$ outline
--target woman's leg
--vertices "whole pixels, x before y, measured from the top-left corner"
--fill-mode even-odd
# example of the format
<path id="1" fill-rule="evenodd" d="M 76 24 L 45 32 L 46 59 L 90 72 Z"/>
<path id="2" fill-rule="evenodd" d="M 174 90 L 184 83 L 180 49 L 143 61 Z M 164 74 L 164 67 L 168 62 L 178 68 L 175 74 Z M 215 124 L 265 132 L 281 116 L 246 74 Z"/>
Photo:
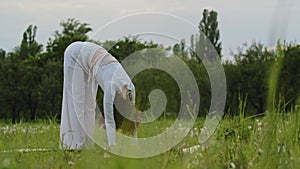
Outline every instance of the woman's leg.
<path id="1" fill-rule="evenodd" d="M 85 83 L 84 72 L 71 58 L 67 56 L 64 62 L 64 87 L 63 92 L 62 115 L 61 119 L 60 138 L 60 142 L 61 140 L 60 148 L 65 149 L 80 149 L 86 141 L 86 136 L 79 122 L 82 121 L 84 112 L 85 88 L 84 89 Z"/>
<path id="2" fill-rule="evenodd" d="M 93 146 L 93 143 L 91 139 L 93 139 L 94 132 L 95 126 L 96 106 L 96 97 L 97 93 L 98 85 L 95 80 L 96 79 L 91 78 L 85 86 L 85 105 L 84 109 L 85 113 L 84 116 L 84 120 L 82 124 L 82 126 L 87 135 L 88 142 L 87 146 Z"/>

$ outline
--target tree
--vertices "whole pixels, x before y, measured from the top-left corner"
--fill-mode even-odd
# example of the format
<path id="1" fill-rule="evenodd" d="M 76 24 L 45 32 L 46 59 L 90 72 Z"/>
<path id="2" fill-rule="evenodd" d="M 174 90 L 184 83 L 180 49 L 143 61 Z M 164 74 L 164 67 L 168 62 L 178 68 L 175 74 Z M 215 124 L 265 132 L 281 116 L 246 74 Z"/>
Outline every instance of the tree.
<path id="1" fill-rule="evenodd" d="M 5 99 L 4 94 L 5 96 L 4 84 L 6 71 L 5 68 L 5 64 L 4 60 L 5 62 L 6 52 L 2 49 L 0 49 L 0 73 L 1 71 L 0 75 L 0 79 L 3 79 L 0 82 L 0 117 L 4 117 L 5 120 L 7 117 L 7 115 L 5 111 Z"/>
<path id="2" fill-rule="evenodd" d="M 186 47 L 185 41 L 184 39 L 179 42 L 181 43 L 176 43 L 173 47 L 173 54 L 182 58 L 183 59 L 187 59 L 188 55 L 188 53 Z"/>
<path id="3" fill-rule="evenodd" d="M 104 48 L 109 50 L 109 54 L 110 53 L 119 61 L 121 61 L 130 55 L 137 51 L 147 48 L 154 48 L 158 47 L 158 45 L 153 43 L 154 42 L 140 42 L 137 36 L 130 36 L 128 37 L 124 37 L 121 39 L 117 41 L 106 41 L 100 44 L 104 47 Z"/>
<path id="4" fill-rule="evenodd" d="M 293 44 L 289 44 L 285 46 L 283 46 L 284 50 L 283 63 L 279 78 L 279 93 L 281 96 L 283 100 L 281 101 L 284 101 L 286 105 L 286 109 L 288 109 L 292 108 L 297 104 L 299 104 L 300 84 L 300 72 L 299 68 L 300 62 L 300 45 Z"/>
<path id="5" fill-rule="evenodd" d="M 247 98 L 248 111 L 249 111 L 253 114 L 261 113 L 265 112 L 268 87 L 267 80 L 269 71 L 272 64 L 276 56 L 274 52 L 268 50 L 263 44 L 254 42 L 250 46 L 244 45 L 247 49 L 243 50 L 241 47 L 239 51 L 235 56 L 235 60 L 238 68 L 236 69 L 239 73 L 236 74 L 241 76 L 235 77 L 237 81 L 232 86 L 228 86 L 229 88 L 235 88 L 237 85 L 239 88 L 238 95 L 242 98 Z M 234 91 L 234 89 L 229 90 Z"/>
<path id="6" fill-rule="evenodd" d="M 242 99 L 247 99 L 247 94 L 245 94 L 241 96 L 241 89 L 242 81 L 241 79 L 242 77 L 240 69 L 240 65 L 238 65 L 232 62 L 227 62 L 223 64 L 224 71 L 225 71 L 227 87 L 227 91 L 225 108 L 224 112 L 228 113 L 231 115 L 232 115 L 239 112 L 239 106 L 241 100 L 242 102 Z"/>
<path id="7" fill-rule="evenodd" d="M 198 62 L 198 60 L 192 59 L 188 59 L 190 60 L 185 60 L 185 61 L 193 73 L 195 78 L 198 85 L 200 97 L 200 101 L 199 110 L 198 116 L 206 116 L 209 110 L 211 102 L 211 86 L 209 77 L 206 69 L 204 65 L 204 64 Z"/>
<path id="8" fill-rule="evenodd" d="M 57 30 L 54 35 L 54 39 L 50 38 L 48 43 L 46 47 L 47 51 L 47 57 L 51 58 L 51 59 L 63 61 L 63 55 L 65 50 L 67 46 L 73 42 L 78 41 L 86 41 L 89 39 L 87 33 L 88 33 L 92 30 L 87 23 L 82 23 L 76 19 L 70 18 L 66 21 L 62 21 L 59 26 L 62 26 L 62 31 L 60 32 Z"/>
<path id="9" fill-rule="evenodd" d="M 203 14 L 202 20 L 200 22 L 199 27 L 198 25 L 200 36 L 203 34 L 208 38 L 216 50 L 219 56 L 221 57 L 221 51 L 222 49 L 220 39 L 220 32 L 218 28 L 218 24 L 217 17 L 218 15 L 216 11 L 212 10 L 213 11 L 209 11 L 206 9 L 204 9 Z M 199 37 L 202 39 L 203 39 L 203 37 Z M 202 45 L 201 43 L 200 45 Z"/>
<path id="10" fill-rule="evenodd" d="M 21 114 L 23 118 L 29 117 L 31 120 L 35 119 L 36 114 L 36 110 L 38 103 L 38 99 L 37 95 L 38 91 L 37 89 L 39 85 L 40 79 L 40 75 L 39 69 L 36 63 L 40 59 L 36 56 L 42 51 L 42 45 L 37 43 L 35 39 L 37 27 L 30 25 L 23 34 L 23 38 L 21 42 L 20 46 L 16 47 L 14 51 L 8 54 L 7 58 L 5 58 L 5 79 L 6 79 L 3 83 L 3 87 L 5 91 L 6 104 L 7 110 L 11 112 L 11 116 L 13 124 L 19 119 Z"/>
<path id="11" fill-rule="evenodd" d="M 37 56 L 42 50 L 42 45 L 37 43 L 35 39 L 37 27 L 31 25 L 26 28 L 23 34 L 23 38 L 20 45 L 15 48 L 13 52 L 11 52 L 6 55 L 4 51 L 0 51 L 2 60 L 1 71 L 1 78 L 6 79 L 1 82 L 1 88 L 3 92 L 1 93 L 1 97 L 5 98 L 2 103 L 2 110 L 9 112 L 13 123 L 17 121 L 20 117 L 25 118 L 29 116 L 34 117 L 36 110 L 36 105 L 38 104 L 37 91 L 37 86 L 39 85 L 39 81 L 40 73 L 34 70 L 38 70 L 33 60 L 38 60 Z M 5 117 L 9 116 L 5 113 Z"/>
<path id="12" fill-rule="evenodd" d="M 0 74 L 2 74 L 4 80 L 0 83 L 2 83 L 2 90 L 6 92 L 3 92 L 3 96 L 5 99 L 3 103 L 2 102 L 4 111 L 6 111 L 10 113 L 10 117 L 12 121 L 13 124 L 17 121 L 19 114 L 22 105 L 20 103 L 22 100 L 20 96 L 20 82 L 19 80 L 21 76 L 21 74 L 19 70 L 20 61 L 18 61 L 18 56 L 16 52 L 9 52 L 3 63 L 3 68 L 4 72 Z"/>
<path id="13" fill-rule="evenodd" d="M 61 107 L 62 96 L 63 84 L 63 66 L 64 52 L 67 46 L 73 42 L 78 41 L 87 41 L 89 38 L 87 34 L 92 30 L 87 23 L 82 23 L 78 20 L 74 19 L 68 19 L 67 21 L 63 21 L 59 24 L 62 28 L 62 31 L 55 30 L 54 38 L 50 38 L 48 43 L 46 47 L 47 51 L 41 56 L 43 66 L 40 90 L 40 96 L 43 103 L 39 108 L 48 116 L 52 118 L 56 117 L 59 118 Z"/>
<path id="14" fill-rule="evenodd" d="M 20 59 L 23 60 L 32 56 L 34 56 L 42 51 L 42 45 L 37 43 L 35 39 L 36 36 L 37 26 L 29 25 L 25 32 L 23 34 L 23 38 L 21 42 L 21 44 L 19 50 Z"/>
<path id="15" fill-rule="evenodd" d="M 40 93 L 39 89 L 41 84 L 41 75 L 43 67 L 42 68 L 39 64 L 40 61 L 38 56 L 39 54 L 35 55 L 37 56 L 31 57 L 21 62 L 19 66 L 20 73 L 21 72 L 23 72 L 20 81 L 20 93 L 22 97 L 23 103 L 24 103 L 23 108 L 24 113 L 25 113 L 23 118 L 29 118 L 29 120 L 35 120 L 37 116 L 37 109 L 39 104 L 42 104 L 39 97 Z"/>
<path id="16" fill-rule="evenodd" d="M 0 48 L 0 59 L 3 60 L 4 60 L 4 59 L 6 55 L 6 54 L 5 50 L 4 50 Z"/>
<path id="17" fill-rule="evenodd" d="M 42 50 L 42 45 L 38 43 L 35 39 L 36 36 L 37 26 L 32 26 L 31 24 L 23 34 L 23 38 L 20 47 L 20 59 L 23 59 L 22 60 L 19 66 L 19 69 L 22 74 L 20 81 L 22 83 L 20 84 L 21 90 L 20 90 L 24 103 L 24 109 L 26 106 L 29 112 L 29 116 L 30 120 L 34 120 L 36 118 L 37 110 L 37 105 L 39 104 L 38 91 L 41 79 L 41 70 L 42 68 L 38 66 L 39 60 L 41 58 L 38 57 Z"/>
<path id="18" fill-rule="evenodd" d="M 40 98 L 41 103 L 43 103 L 38 106 L 38 109 L 42 112 L 44 117 L 45 115 L 49 118 L 53 119 L 56 117 L 60 117 L 59 115 L 61 110 L 62 92 L 63 74 L 62 70 L 63 68 L 63 64 L 61 64 L 61 62 L 49 59 L 44 63 L 42 72 L 41 77 L 41 84 L 39 88 Z M 47 53 L 42 54 L 46 56 Z"/>

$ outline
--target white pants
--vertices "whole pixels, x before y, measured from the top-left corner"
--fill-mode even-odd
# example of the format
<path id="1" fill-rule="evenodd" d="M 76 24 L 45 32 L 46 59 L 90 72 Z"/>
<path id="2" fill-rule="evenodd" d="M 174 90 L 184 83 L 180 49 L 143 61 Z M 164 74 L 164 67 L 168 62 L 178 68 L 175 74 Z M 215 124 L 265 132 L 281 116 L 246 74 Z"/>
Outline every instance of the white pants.
<path id="1" fill-rule="evenodd" d="M 81 149 L 87 143 L 92 143 L 90 139 L 93 135 L 95 124 L 96 95 L 97 95 L 98 84 L 94 78 L 90 78 L 91 74 L 84 71 L 74 56 L 65 55 L 64 62 L 64 79 L 63 90 L 62 113 L 61 117 L 60 140 L 60 149 Z"/>

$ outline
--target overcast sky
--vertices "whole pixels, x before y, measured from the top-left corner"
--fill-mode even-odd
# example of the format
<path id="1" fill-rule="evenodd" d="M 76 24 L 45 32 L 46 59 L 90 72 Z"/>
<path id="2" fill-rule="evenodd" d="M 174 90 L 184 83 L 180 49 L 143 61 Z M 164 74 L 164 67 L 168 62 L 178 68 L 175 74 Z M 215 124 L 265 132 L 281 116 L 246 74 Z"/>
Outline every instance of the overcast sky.
<path id="1" fill-rule="evenodd" d="M 296 0 L 236 0 L 131 0 L 46 0 L 0 0 L 0 17 L 1 23 L 0 32 L 0 48 L 11 52 L 15 46 L 19 45 L 22 38 L 22 34 L 30 24 L 37 25 L 38 29 L 37 36 L 37 41 L 45 45 L 49 38 L 53 36 L 54 31 L 60 29 L 59 23 L 68 18 L 75 18 L 83 22 L 90 24 L 94 31 L 92 35 L 93 39 L 100 40 L 119 38 L 132 32 L 141 31 L 148 25 L 153 25 L 155 31 L 145 30 L 147 32 L 156 32 L 164 34 L 169 31 L 175 31 L 170 35 L 184 34 L 189 36 L 194 33 L 190 26 L 193 25 L 197 27 L 201 19 L 203 8 L 212 9 L 218 12 L 218 18 L 224 55 L 229 55 L 230 49 L 234 50 L 244 42 L 250 42 L 254 40 L 260 41 L 267 45 L 272 46 L 277 38 L 285 39 L 291 41 L 300 41 L 300 24 L 299 19 L 300 1 Z M 131 15 L 144 12 L 160 12 L 164 15 L 154 14 L 152 18 L 147 15 Z M 97 31 L 105 25 L 107 29 L 97 35 Z M 157 39 L 153 38 L 154 42 Z"/>

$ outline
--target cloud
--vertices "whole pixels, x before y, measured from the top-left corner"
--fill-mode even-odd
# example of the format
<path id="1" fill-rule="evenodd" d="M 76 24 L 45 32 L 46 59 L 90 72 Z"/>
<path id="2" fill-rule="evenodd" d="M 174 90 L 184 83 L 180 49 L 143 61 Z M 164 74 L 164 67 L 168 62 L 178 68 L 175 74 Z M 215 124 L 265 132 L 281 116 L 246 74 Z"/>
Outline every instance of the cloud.
<path id="1" fill-rule="evenodd" d="M 284 15 L 286 11 L 291 11 L 290 15 L 283 17 L 290 17 L 289 23 L 281 26 L 288 28 L 282 30 L 286 31 L 286 37 L 295 39 L 299 39 L 299 27 L 297 11 L 300 11 L 300 2 L 296 0 L 287 0 L 284 3 L 278 0 L 254 0 L 250 1 L 230 0 L 225 1 L 221 0 L 214 0 L 210 1 L 204 0 L 133 0 L 112 0 L 108 1 L 100 0 L 50 0 L 1 0 L 0 15 L 1 22 L 0 33 L 0 48 L 11 51 L 13 47 L 19 44 L 23 33 L 28 25 L 33 24 L 38 26 L 37 39 L 40 43 L 46 44 L 49 37 L 51 37 L 55 30 L 60 29 L 59 24 L 62 20 L 69 18 L 76 18 L 83 22 L 89 23 L 94 30 L 117 18 L 135 13 L 148 11 L 168 13 L 182 17 L 186 19 L 198 27 L 201 18 L 203 9 L 207 8 L 216 10 L 219 15 L 219 26 L 221 33 L 221 39 L 223 42 L 223 49 L 229 51 L 229 48 L 233 49 L 245 41 L 251 41 L 255 39 L 261 40 L 267 42 L 272 30 L 272 24 L 276 26 L 281 24 L 283 19 L 276 18 L 276 10 L 280 9 Z M 166 29 L 170 29 L 166 23 L 161 23 L 165 25 Z M 145 20 L 138 23 L 141 24 L 148 21 Z M 276 3 L 282 3 L 286 5 L 282 6 Z"/>

